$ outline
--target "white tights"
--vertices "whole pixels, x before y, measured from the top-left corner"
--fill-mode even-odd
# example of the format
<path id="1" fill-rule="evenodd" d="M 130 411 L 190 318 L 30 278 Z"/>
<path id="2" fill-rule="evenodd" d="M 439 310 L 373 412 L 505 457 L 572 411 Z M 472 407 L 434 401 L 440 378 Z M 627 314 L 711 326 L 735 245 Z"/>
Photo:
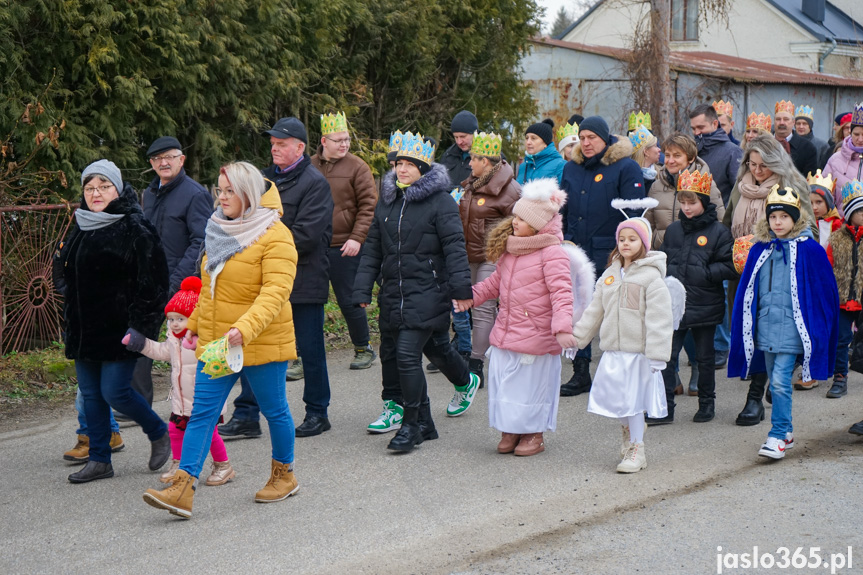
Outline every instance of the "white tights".
<path id="1" fill-rule="evenodd" d="M 630 431 L 630 441 L 633 443 L 642 443 L 643 441 L 645 426 L 644 414 L 640 413 L 629 417 L 619 418 L 619 420 L 623 426 L 628 426 Z"/>

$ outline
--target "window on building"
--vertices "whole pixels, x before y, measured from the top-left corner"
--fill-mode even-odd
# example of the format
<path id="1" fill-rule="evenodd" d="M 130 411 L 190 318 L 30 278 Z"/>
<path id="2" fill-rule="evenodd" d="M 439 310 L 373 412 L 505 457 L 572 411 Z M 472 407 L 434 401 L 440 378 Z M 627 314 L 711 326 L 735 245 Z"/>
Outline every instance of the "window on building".
<path id="1" fill-rule="evenodd" d="M 693 41 L 698 39 L 698 0 L 671 0 L 671 41 Z"/>

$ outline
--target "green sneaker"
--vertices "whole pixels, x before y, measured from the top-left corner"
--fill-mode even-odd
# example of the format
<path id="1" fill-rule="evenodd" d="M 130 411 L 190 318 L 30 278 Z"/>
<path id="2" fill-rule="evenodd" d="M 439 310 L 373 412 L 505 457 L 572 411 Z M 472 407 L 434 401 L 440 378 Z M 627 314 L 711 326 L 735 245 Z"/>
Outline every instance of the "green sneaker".
<path id="1" fill-rule="evenodd" d="M 475 398 L 476 393 L 479 387 L 480 381 L 476 374 L 470 373 L 470 380 L 468 384 L 461 387 L 455 385 L 455 392 L 446 410 L 447 416 L 454 417 L 460 416 L 470 408 Z"/>
<path id="2" fill-rule="evenodd" d="M 355 348 L 355 357 L 350 364 L 350 370 L 359 370 L 371 368 L 373 362 L 377 356 L 371 347 L 368 346 L 363 348 Z"/>
<path id="3" fill-rule="evenodd" d="M 301 357 L 291 362 L 291 366 L 289 368 L 286 373 L 286 381 L 293 381 L 302 380 L 304 377 L 304 372 Z"/>
<path id="4" fill-rule="evenodd" d="M 398 429 L 401 427 L 403 416 L 403 407 L 391 400 L 387 400 L 383 402 L 383 411 L 377 420 L 368 425 L 367 429 L 369 433 L 384 433 Z"/>

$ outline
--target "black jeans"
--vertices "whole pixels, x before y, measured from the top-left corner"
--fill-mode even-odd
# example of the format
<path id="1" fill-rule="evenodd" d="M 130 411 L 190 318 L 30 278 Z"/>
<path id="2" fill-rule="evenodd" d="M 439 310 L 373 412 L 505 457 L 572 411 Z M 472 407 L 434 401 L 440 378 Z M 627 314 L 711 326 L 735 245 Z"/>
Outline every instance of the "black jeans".
<path id="1" fill-rule="evenodd" d="M 133 374 L 131 385 L 134 390 L 139 393 L 150 406 L 152 406 L 154 395 L 152 376 L 153 359 L 143 356 L 136 360 L 135 368 Z"/>
<path id="2" fill-rule="evenodd" d="M 714 339 L 716 326 L 702 326 L 685 329 L 678 329 L 673 333 L 671 359 L 662 373 L 664 381 L 669 414 L 673 414 L 674 402 L 674 390 L 676 386 L 676 379 L 675 375 L 680 354 L 687 332 L 691 332 L 696 346 L 696 360 L 700 366 L 705 366 L 699 369 L 698 376 L 698 392 L 699 402 L 706 400 L 715 400 L 715 370 L 713 369 L 715 352 Z"/>
<path id="3" fill-rule="evenodd" d="M 441 370 L 442 374 L 454 385 L 460 387 L 469 384 L 469 372 L 467 363 L 450 344 L 448 331 L 415 330 L 401 329 L 392 330 L 382 329 L 381 334 L 380 357 L 382 368 L 383 400 L 391 400 L 407 408 L 417 408 L 427 400 L 427 384 L 423 370 L 422 357 L 424 355 Z"/>
<path id="4" fill-rule="evenodd" d="M 330 282 L 342 314 L 346 322 L 351 340 L 355 348 L 366 348 L 369 344 L 369 330 L 366 309 L 352 303 L 354 283 L 362 254 L 362 248 L 356 256 L 348 257 L 343 257 L 339 247 L 330 247 L 328 250 Z"/>

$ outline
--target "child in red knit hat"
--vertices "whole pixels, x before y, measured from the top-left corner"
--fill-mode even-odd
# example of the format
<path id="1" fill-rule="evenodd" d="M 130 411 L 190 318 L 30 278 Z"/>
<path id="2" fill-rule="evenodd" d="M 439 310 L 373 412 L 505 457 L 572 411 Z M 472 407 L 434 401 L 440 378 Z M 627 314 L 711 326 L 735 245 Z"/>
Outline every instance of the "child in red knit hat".
<path id="1" fill-rule="evenodd" d="M 172 402 L 172 412 L 169 419 L 169 429 L 173 458 L 170 468 L 160 476 L 160 481 L 169 484 L 179 467 L 184 433 L 192 411 L 194 394 L 197 360 L 195 352 L 197 336 L 190 342 L 184 339 L 187 329 L 188 319 L 197 305 L 201 284 L 200 278 L 192 276 L 183 280 L 179 290 L 171 299 L 165 307 L 168 325 L 167 341 L 158 343 L 133 330 L 121 340 L 129 350 L 137 352 L 155 360 L 170 361 L 172 369 L 171 375 L 172 383 L 170 398 Z M 206 485 L 221 485 L 233 479 L 236 474 L 228 459 L 224 442 L 214 429 L 210 450 L 213 458 L 212 474 L 206 480 Z M 226 413 L 223 405 L 222 414 Z"/>

